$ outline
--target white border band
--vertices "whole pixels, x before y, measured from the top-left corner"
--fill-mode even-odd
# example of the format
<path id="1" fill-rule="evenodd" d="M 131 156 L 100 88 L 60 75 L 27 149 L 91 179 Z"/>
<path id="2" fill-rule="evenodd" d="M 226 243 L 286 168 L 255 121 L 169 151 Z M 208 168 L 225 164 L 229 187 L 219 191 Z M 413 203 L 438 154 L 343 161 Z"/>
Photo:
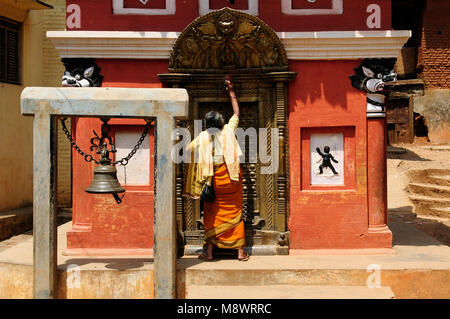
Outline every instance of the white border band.
<path id="1" fill-rule="evenodd" d="M 343 0 L 332 0 L 332 8 L 330 9 L 292 9 L 292 0 L 282 0 L 282 12 L 283 14 L 292 15 L 339 15 L 343 14 Z"/>
<path id="2" fill-rule="evenodd" d="M 124 0 L 113 0 L 113 13 L 116 15 L 174 15 L 176 12 L 176 0 L 166 0 L 166 9 L 159 9 L 137 8 L 124 8 Z"/>
<path id="3" fill-rule="evenodd" d="M 238 10 L 244 12 L 245 12 L 249 14 L 257 16 L 259 12 L 258 0 L 247 0 L 249 9 L 247 10 Z M 217 11 L 209 8 L 209 0 L 198 0 L 199 8 L 199 15 L 203 15 L 214 11 Z"/>

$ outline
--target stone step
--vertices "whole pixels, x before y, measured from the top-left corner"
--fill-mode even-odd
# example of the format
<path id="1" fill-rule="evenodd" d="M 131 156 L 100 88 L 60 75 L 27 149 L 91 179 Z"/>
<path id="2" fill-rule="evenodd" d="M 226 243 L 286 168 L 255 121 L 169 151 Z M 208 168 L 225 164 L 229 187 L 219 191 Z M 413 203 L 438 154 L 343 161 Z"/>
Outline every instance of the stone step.
<path id="1" fill-rule="evenodd" d="M 409 195 L 410 200 L 414 203 L 415 207 L 415 213 L 419 215 L 426 215 L 442 217 L 446 218 L 449 217 L 447 212 L 450 206 L 450 198 L 440 198 L 428 196 L 415 195 Z"/>
<path id="2" fill-rule="evenodd" d="M 370 288 L 366 286 L 342 286 L 320 285 L 280 285 L 248 286 L 235 286 L 233 285 L 223 286 L 193 285 L 186 287 L 186 298 L 189 299 L 394 299 L 394 294 L 390 287 Z"/>
<path id="3" fill-rule="evenodd" d="M 444 175 L 434 174 L 430 174 L 428 177 L 436 184 L 442 185 L 445 186 L 450 186 L 450 175 Z"/>
<path id="4" fill-rule="evenodd" d="M 417 146 L 423 149 L 439 151 L 450 151 L 450 145 L 428 145 L 424 146 Z"/>
<path id="5" fill-rule="evenodd" d="M 449 198 L 450 200 L 450 186 L 436 185 L 438 184 L 423 183 L 409 182 L 408 187 L 409 191 L 414 194 L 433 197 L 442 198 Z"/>
<path id="6" fill-rule="evenodd" d="M 432 207 L 431 210 L 433 214 L 433 216 L 441 217 L 446 218 L 450 218 L 450 207 L 441 207 L 443 208 L 436 207 Z"/>
<path id="7" fill-rule="evenodd" d="M 20 234 L 33 228 L 33 210 L 31 206 L 27 207 L 10 211 L 0 212 L 0 240 L 6 239 L 14 235 Z"/>
<path id="8" fill-rule="evenodd" d="M 424 169 L 422 170 L 410 170 L 407 174 L 411 182 L 418 183 L 428 183 L 441 185 L 448 186 L 450 185 L 450 170 L 446 169 Z"/>

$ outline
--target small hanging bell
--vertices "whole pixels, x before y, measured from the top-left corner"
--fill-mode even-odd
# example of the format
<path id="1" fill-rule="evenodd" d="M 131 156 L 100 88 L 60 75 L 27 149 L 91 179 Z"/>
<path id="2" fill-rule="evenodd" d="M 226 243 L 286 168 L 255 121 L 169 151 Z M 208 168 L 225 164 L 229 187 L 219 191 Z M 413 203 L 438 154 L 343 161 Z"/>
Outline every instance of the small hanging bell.
<path id="1" fill-rule="evenodd" d="M 105 142 L 97 153 L 101 154 L 100 165 L 95 168 L 94 172 L 94 176 L 92 180 L 91 185 L 85 190 L 87 193 L 104 194 L 112 194 L 117 203 L 120 204 L 122 201 L 120 197 L 116 194 L 125 192 L 125 188 L 122 188 L 117 178 L 117 171 L 115 167 L 111 165 L 111 161 L 109 158 L 109 151 Z M 112 148 L 112 152 L 115 152 L 115 146 L 110 142 Z"/>
<path id="2" fill-rule="evenodd" d="M 104 194 L 112 194 L 118 204 L 120 204 L 122 201 L 117 194 L 125 192 L 125 188 L 122 188 L 117 178 L 117 171 L 115 167 L 107 164 L 103 164 L 96 167 L 94 171 L 94 175 L 90 186 L 85 190 L 87 193 Z"/>

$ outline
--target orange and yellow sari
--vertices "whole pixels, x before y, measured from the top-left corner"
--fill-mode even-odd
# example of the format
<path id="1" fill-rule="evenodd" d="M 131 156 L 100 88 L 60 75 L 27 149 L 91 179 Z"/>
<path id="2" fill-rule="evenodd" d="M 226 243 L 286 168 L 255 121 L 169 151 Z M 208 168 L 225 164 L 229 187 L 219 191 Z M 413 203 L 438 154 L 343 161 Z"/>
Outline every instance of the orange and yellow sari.
<path id="1" fill-rule="evenodd" d="M 239 122 L 239 118 L 234 114 L 229 122 L 220 133 L 219 137 L 222 150 L 214 153 L 216 155 L 223 155 L 223 163 L 215 165 L 212 149 L 212 144 L 210 135 L 204 131 L 190 143 L 191 159 L 186 178 L 185 191 L 185 195 L 196 199 L 200 198 L 204 184 L 212 181 L 215 192 L 215 201 L 210 203 L 204 203 L 204 215 L 203 219 L 205 228 L 205 242 L 213 244 L 220 248 L 227 248 L 232 249 L 241 248 L 245 246 L 244 224 L 242 218 L 242 208 L 243 204 L 242 189 L 242 170 L 240 167 L 239 156 L 243 155 L 235 136 L 235 131 Z M 198 161 L 196 159 L 194 150 L 197 150 Z"/>
<path id="2" fill-rule="evenodd" d="M 242 219 L 242 207 L 243 203 L 242 190 L 242 170 L 240 170 L 239 181 L 235 181 L 231 180 L 225 163 L 214 168 L 214 175 L 212 180 L 216 198 L 214 202 L 204 203 L 204 214 L 203 218 L 205 229 L 205 242 L 213 244 L 219 248 L 235 249 L 245 247 L 245 242 L 244 223 Z"/>

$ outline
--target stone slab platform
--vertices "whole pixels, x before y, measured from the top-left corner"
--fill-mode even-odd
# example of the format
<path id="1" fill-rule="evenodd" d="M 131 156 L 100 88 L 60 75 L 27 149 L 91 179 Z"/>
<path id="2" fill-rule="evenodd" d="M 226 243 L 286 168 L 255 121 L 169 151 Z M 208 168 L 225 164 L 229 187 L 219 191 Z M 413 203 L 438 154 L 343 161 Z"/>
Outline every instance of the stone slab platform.
<path id="1" fill-rule="evenodd" d="M 204 286 L 200 285 L 190 287 L 187 293 L 187 299 L 394 299 L 394 294 L 389 287 L 369 288 L 366 286 L 343 286 L 321 285 L 266 285 L 263 290 L 260 286 Z"/>
<path id="2" fill-rule="evenodd" d="M 33 213 L 32 206 L 28 207 L 7 211 L 0 212 L 0 240 L 6 239 L 14 235 L 20 234 L 33 228 Z"/>
<path id="3" fill-rule="evenodd" d="M 450 248 L 405 223 L 391 222 L 389 226 L 393 231 L 394 239 L 393 252 L 378 254 L 355 254 L 338 251 L 327 251 L 327 254 L 284 256 L 252 256 L 248 262 L 226 259 L 209 262 L 204 262 L 194 257 L 183 257 L 177 261 L 177 298 L 200 297 L 199 292 L 210 292 L 212 296 L 221 290 L 224 297 L 229 296 L 237 297 L 247 291 L 248 298 L 287 298 L 286 291 L 291 291 L 291 298 L 393 298 L 450 298 Z M 71 228 L 71 222 L 58 227 L 58 293 L 60 298 L 154 298 L 154 268 L 152 256 L 124 256 L 120 257 L 104 256 L 63 256 L 61 252 L 65 249 L 66 232 Z M 0 253 L 0 298 L 32 298 L 32 238 Z M 380 286 L 374 290 L 367 288 L 367 283 Z"/>

